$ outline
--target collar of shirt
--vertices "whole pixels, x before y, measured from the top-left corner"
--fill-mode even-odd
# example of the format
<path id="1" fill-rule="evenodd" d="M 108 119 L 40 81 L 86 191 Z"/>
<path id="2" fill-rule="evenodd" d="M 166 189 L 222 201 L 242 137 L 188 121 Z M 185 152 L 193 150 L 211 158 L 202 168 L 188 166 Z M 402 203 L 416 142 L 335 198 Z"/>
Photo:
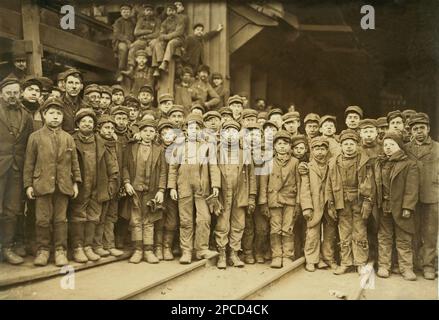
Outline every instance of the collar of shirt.
<path id="1" fill-rule="evenodd" d="M 145 146 L 151 147 L 152 146 L 152 142 L 150 141 L 148 142 L 141 140 L 139 143 Z"/>
<path id="2" fill-rule="evenodd" d="M 414 141 L 417 146 L 427 145 L 430 145 L 432 140 L 430 136 L 428 137 L 423 141 L 420 144 L 415 138 Z"/>
<path id="3" fill-rule="evenodd" d="M 275 159 L 277 160 L 279 164 L 283 166 L 284 165 L 291 159 L 291 155 L 290 154 L 286 154 L 282 155 L 281 154 L 277 154 Z"/>

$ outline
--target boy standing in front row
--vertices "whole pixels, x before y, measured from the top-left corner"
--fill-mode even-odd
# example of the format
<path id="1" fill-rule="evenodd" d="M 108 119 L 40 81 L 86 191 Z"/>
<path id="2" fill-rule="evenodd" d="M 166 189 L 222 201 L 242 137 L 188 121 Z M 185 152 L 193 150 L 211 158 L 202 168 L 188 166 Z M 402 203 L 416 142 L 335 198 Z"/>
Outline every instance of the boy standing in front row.
<path id="1" fill-rule="evenodd" d="M 132 229 L 132 240 L 136 246 L 133 254 L 130 259 L 130 263 L 140 263 L 142 257 L 149 263 L 158 263 L 159 261 L 153 252 L 154 238 L 154 222 L 162 218 L 160 211 L 152 209 L 163 203 L 166 186 L 166 161 L 163 149 L 161 146 L 154 142 L 156 134 L 156 122 L 153 120 L 142 120 L 138 125 L 141 140 L 133 142 L 128 145 L 124 159 L 123 172 L 123 179 L 125 188 L 128 195 L 132 198 L 130 202 L 131 216 L 130 225 Z"/>
<path id="2" fill-rule="evenodd" d="M 262 209 L 265 214 L 270 217 L 270 236 L 272 255 L 271 268 L 281 268 L 283 264 L 283 259 L 292 259 L 294 256 L 294 224 L 296 220 L 296 213 L 299 212 L 295 207 L 299 205 L 300 178 L 298 170 L 299 161 L 295 158 L 291 156 L 291 137 L 289 133 L 281 129 L 274 137 L 274 147 L 276 154 L 273 160 L 272 170 L 269 175 L 261 176 L 261 183 L 259 199 L 259 204 L 264 205 Z"/>
<path id="3" fill-rule="evenodd" d="M 24 185 L 28 199 L 36 199 L 36 236 L 39 250 L 33 264 L 44 267 L 48 262 L 51 243 L 51 229 L 53 225 L 53 239 L 55 247 L 55 263 L 58 267 L 68 264 L 66 255 L 67 243 L 67 219 L 66 214 L 69 197 L 77 198 L 78 192 L 78 183 L 81 183 L 81 176 L 75 142 L 72 136 L 61 129 L 63 118 L 63 102 L 56 98 L 48 98 L 41 110 L 45 123 L 44 127 L 30 135 L 26 151 L 26 156 L 24 170 Z"/>

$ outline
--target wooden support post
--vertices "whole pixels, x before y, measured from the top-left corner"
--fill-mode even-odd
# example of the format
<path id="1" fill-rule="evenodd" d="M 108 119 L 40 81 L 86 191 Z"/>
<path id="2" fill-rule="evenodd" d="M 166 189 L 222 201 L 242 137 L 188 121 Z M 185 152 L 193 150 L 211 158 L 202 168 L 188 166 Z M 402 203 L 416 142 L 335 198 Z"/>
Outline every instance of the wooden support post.
<path id="1" fill-rule="evenodd" d="M 30 73 L 36 76 L 43 76 L 42 67 L 42 53 L 43 55 L 42 47 L 40 43 L 40 35 L 39 30 L 40 19 L 39 8 L 35 0 L 22 0 L 22 9 L 21 7 L 22 15 L 23 39 L 29 41 L 29 44 L 25 46 L 28 59 L 28 69 Z"/>
<path id="2" fill-rule="evenodd" d="M 168 64 L 168 72 L 165 72 L 161 71 L 161 74 L 157 84 L 157 99 L 161 94 L 168 93 L 174 95 L 174 87 L 175 75 L 176 63 L 174 59 L 171 59 Z"/>

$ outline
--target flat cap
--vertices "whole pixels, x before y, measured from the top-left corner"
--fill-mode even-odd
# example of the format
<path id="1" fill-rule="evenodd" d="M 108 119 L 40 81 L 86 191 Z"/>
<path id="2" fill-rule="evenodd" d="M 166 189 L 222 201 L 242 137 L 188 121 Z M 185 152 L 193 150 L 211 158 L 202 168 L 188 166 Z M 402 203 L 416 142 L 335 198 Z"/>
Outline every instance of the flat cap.
<path id="1" fill-rule="evenodd" d="M 313 148 L 317 146 L 327 146 L 325 147 L 329 148 L 329 143 L 328 139 L 324 136 L 318 136 L 311 139 L 310 144 L 311 148 Z"/>
<path id="2" fill-rule="evenodd" d="M 234 95 L 230 97 L 229 97 L 228 101 L 228 105 L 230 105 L 234 103 L 238 103 L 242 105 L 243 103 L 243 102 L 242 98 L 238 95 Z"/>
<path id="3" fill-rule="evenodd" d="M 233 115 L 233 111 L 228 107 L 223 107 L 219 109 L 219 112 L 222 117 L 224 115 L 227 114 L 232 116 Z"/>
<path id="4" fill-rule="evenodd" d="M 64 114 L 64 104 L 62 100 L 58 98 L 50 96 L 44 103 L 41 108 L 39 112 L 44 113 L 48 108 L 52 107 L 56 107 L 62 111 Z"/>
<path id="5" fill-rule="evenodd" d="M 113 123 L 113 125 L 116 125 L 116 123 L 113 116 L 106 114 L 104 114 L 100 116 L 97 123 L 99 126 L 105 123 L 109 123 L 107 122 Z"/>
<path id="6" fill-rule="evenodd" d="M 128 116 L 130 111 L 127 107 L 123 106 L 119 106 L 114 108 L 111 110 L 111 115 L 124 114 Z"/>
<path id="7" fill-rule="evenodd" d="M 160 132 L 165 128 L 171 128 L 175 127 L 173 125 L 168 119 L 162 118 L 158 123 L 157 128 L 158 132 Z"/>
<path id="8" fill-rule="evenodd" d="M 206 65 L 200 65 L 197 71 L 198 73 L 201 72 L 205 72 L 209 74 L 210 74 L 210 67 Z"/>
<path id="9" fill-rule="evenodd" d="M 81 72 L 78 69 L 74 68 L 70 68 L 65 71 L 64 72 L 64 80 L 68 78 L 66 77 L 72 76 L 79 77 L 81 80 L 82 82 L 83 77 Z"/>
<path id="10" fill-rule="evenodd" d="M 261 125 L 255 122 L 252 122 L 247 124 L 243 127 L 246 129 L 251 130 L 255 129 L 262 130 L 262 129 Z"/>
<path id="11" fill-rule="evenodd" d="M 198 109 L 202 111 L 203 114 L 205 111 L 205 109 L 203 105 L 202 105 L 198 102 L 194 102 L 191 107 L 190 110 L 191 111 L 195 110 L 193 109 Z"/>
<path id="12" fill-rule="evenodd" d="M 274 136 L 273 142 L 275 143 L 278 139 L 284 139 L 290 142 L 289 143 L 293 142 L 292 141 L 292 138 L 290 134 L 287 131 L 283 130 L 279 130 Z"/>
<path id="13" fill-rule="evenodd" d="M 257 111 L 253 109 L 247 109 L 249 108 L 245 109 L 244 109 L 241 114 L 241 118 L 243 119 L 249 117 L 256 117 L 257 119 L 258 113 Z"/>
<path id="14" fill-rule="evenodd" d="M 147 57 L 148 55 L 148 53 L 144 50 L 137 50 L 135 53 L 135 57 L 142 56 L 143 56 Z"/>
<path id="15" fill-rule="evenodd" d="M 360 129 L 369 127 L 373 127 L 378 128 L 377 121 L 378 120 L 372 119 L 366 118 L 368 119 L 364 119 L 360 120 L 359 127 Z"/>
<path id="16" fill-rule="evenodd" d="M 394 119 L 398 117 L 402 118 L 403 121 L 405 121 L 405 117 L 404 116 L 400 110 L 396 110 L 389 112 L 387 115 L 387 122 L 389 123 Z"/>
<path id="17" fill-rule="evenodd" d="M 138 107 L 140 106 L 140 102 L 139 101 L 136 97 L 131 94 L 125 98 L 125 104 L 129 107 L 131 106 Z"/>
<path id="18" fill-rule="evenodd" d="M 146 4 L 142 4 L 142 6 L 144 9 L 149 8 L 154 9 L 154 6 L 153 5 L 149 3 L 144 3 Z"/>
<path id="19" fill-rule="evenodd" d="M 307 139 L 304 135 L 298 134 L 295 135 L 294 134 L 291 138 L 292 145 L 293 147 L 301 143 L 304 143 L 306 147 L 308 144 Z"/>
<path id="20" fill-rule="evenodd" d="M 139 94 L 141 92 L 148 92 L 152 95 L 154 92 L 153 88 L 149 85 L 147 84 L 145 84 L 141 86 L 139 90 Z"/>
<path id="21" fill-rule="evenodd" d="M 120 5 L 120 9 L 121 9 L 125 7 L 131 9 L 132 9 L 132 5 L 128 3 L 124 3 Z"/>
<path id="22" fill-rule="evenodd" d="M 341 144 L 344 140 L 351 139 L 357 142 L 357 144 L 360 140 L 360 138 L 358 134 L 355 130 L 349 129 L 345 129 L 347 130 L 343 130 L 340 134 L 340 135 L 339 139 Z"/>
<path id="23" fill-rule="evenodd" d="M 265 121 L 262 127 L 263 127 L 264 130 L 267 126 L 272 126 L 276 128 L 277 129 L 279 129 L 278 124 L 275 122 L 270 120 L 266 120 L 268 121 Z"/>
<path id="24" fill-rule="evenodd" d="M 425 113 L 421 112 L 411 115 L 408 121 L 408 124 L 410 127 L 414 125 L 415 124 L 425 124 L 429 125 L 430 124 L 430 120 L 428 115 Z"/>
<path id="25" fill-rule="evenodd" d="M 38 86 L 41 91 L 43 88 L 43 86 L 40 80 L 36 77 L 30 76 L 28 76 L 24 78 L 22 82 L 22 86 L 21 86 L 23 90 L 28 87 L 34 85 Z"/>
<path id="26" fill-rule="evenodd" d="M 195 114 L 189 114 L 186 118 L 186 122 L 184 123 L 189 124 L 191 122 L 196 122 L 200 127 L 203 126 L 203 119 L 201 115 Z"/>
<path id="27" fill-rule="evenodd" d="M 219 112 L 215 111 L 210 111 L 206 112 L 203 116 L 203 120 L 206 121 L 210 119 L 215 117 L 221 119 L 221 114 Z"/>
<path id="28" fill-rule="evenodd" d="M 111 96 L 112 92 L 111 93 L 111 88 L 109 86 L 105 85 L 101 86 L 100 87 L 101 94 L 105 93 Z"/>
<path id="29" fill-rule="evenodd" d="M 113 94 L 117 92 L 117 91 L 121 91 L 125 96 L 125 91 L 121 85 L 115 84 L 117 85 L 114 85 L 111 87 L 112 93 Z"/>
<path id="30" fill-rule="evenodd" d="M 16 84 L 20 85 L 20 82 L 18 78 L 14 77 L 5 77 L 0 83 L 0 90 L 4 88 L 5 86 L 13 84 Z"/>
<path id="31" fill-rule="evenodd" d="M 320 116 L 318 114 L 314 113 L 309 113 L 305 116 L 304 121 L 305 125 L 307 122 L 312 121 L 319 123 L 320 121 Z"/>
<path id="32" fill-rule="evenodd" d="M 261 119 L 267 120 L 268 112 L 259 112 L 258 115 L 259 116 L 256 118 Z"/>
<path id="33" fill-rule="evenodd" d="M 268 113 L 268 115 L 267 116 L 269 120 L 271 116 L 275 114 L 278 114 L 283 115 L 283 111 L 279 108 L 273 108 L 275 109 L 271 109 Z"/>
<path id="34" fill-rule="evenodd" d="M 222 129 L 233 128 L 234 128 L 239 131 L 241 128 L 240 124 L 237 121 L 233 120 L 229 120 L 225 121 L 222 125 Z"/>
<path id="35" fill-rule="evenodd" d="M 383 141 L 387 139 L 389 139 L 393 140 L 398 144 L 400 148 L 402 148 L 404 147 L 404 143 L 402 134 L 399 132 L 395 132 L 397 131 L 389 130 L 391 131 L 387 131 L 383 138 Z"/>
<path id="36" fill-rule="evenodd" d="M 217 72 L 213 72 L 211 77 L 213 78 L 211 79 L 223 79 L 223 77 L 221 73 Z"/>
<path id="37" fill-rule="evenodd" d="M 88 108 L 82 108 L 76 112 L 75 117 L 75 124 L 79 124 L 77 123 L 83 118 L 87 116 L 89 116 L 93 119 L 95 127 L 97 124 L 97 118 L 95 113 L 92 109 Z"/>
<path id="38" fill-rule="evenodd" d="M 51 90 L 54 84 L 53 80 L 47 77 L 41 76 L 43 77 L 37 77 L 37 80 L 41 83 L 42 87 L 42 91 L 47 91 Z"/>
<path id="39" fill-rule="evenodd" d="M 86 95 L 92 92 L 96 92 L 101 93 L 101 87 L 99 85 L 95 84 L 91 84 L 87 86 L 86 86 L 84 90 L 84 95 Z"/>
<path id="40" fill-rule="evenodd" d="M 345 116 L 346 116 L 350 113 L 355 113 L 359 115 L 361 119 L 363 116 L 363 110 L 358 106 L 348 106 L 345 110 Z"/>
<path id="41" fill-rule="evenodd" d="M 168 116 L 175 112 L 180 112 L 184 114 L 185 114 L 185 108 L 181 105 L 175 105 L 177 104 L 173 105 L 170 109 L 167 114 L 168 114 Z"/>
<path id="42" fill-rule="evenodd" d="M 155 120 L 151 119 L 144 119 L 136 123 L 137 126 L 139 130 L 141 130 L 145 127 L 149 126 L 150 127 L 157 128 L 157 122 Z"/>
<path id="43" fill-rule="evenodd" d="M 336 125 L 336 117 L 331 115 L 325 115 L 320 118 L 320 120 L 319 125 L 321 126 L 327 121 L 331 121 L 335 123 Z"/>
<path id="44" fill-rule="evenodd" d="M 406 109 L 402 111 L 402 113 L 406 119 L 413 115 L 417 113 L 415 110 L 411 109 Z"/>
<path id="45" fill-rule="evenodd" d="M 386 117 L 379 117 L 376 122 L 377 122 L 377 127 L 386 127 L 388 126 L 387 119 Z"/>
<path id="46" fill-rule="evenodd" d="M 163 102 L 170 101 L 174 101 L 174 99 L 173 95 L 172 95 L 168 93 L 163 93 L 165 94 L 161 94 L 158 98 L 158 103 L 161 104 Z"/>
<path id="47" fill-rule="evenodd" d="M 286 123 L 290 122 L 294 120 L 300 120 L 300 113 L 296 111 L 291 111 L 293 112 L 289 112 L 283 115 L 282 118 L 283 122 Z"/>
<path id="48" fill-rule="evenodd" d="M 194 73 L 192 68 L 189 66 L 185 66 L 183 69 L 182 73 L 183 75 L 187 73 L 191 75 L 192 77 Z"/>

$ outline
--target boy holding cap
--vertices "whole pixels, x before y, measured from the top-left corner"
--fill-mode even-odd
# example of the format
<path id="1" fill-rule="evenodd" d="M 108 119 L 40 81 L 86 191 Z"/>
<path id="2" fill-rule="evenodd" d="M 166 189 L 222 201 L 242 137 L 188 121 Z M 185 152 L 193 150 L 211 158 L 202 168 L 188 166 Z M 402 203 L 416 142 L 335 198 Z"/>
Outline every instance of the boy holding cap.
<path id="1" fill-rule="evenodd" d="M 104 141 L 94 134 L 94 130 L 97 124 L 97 119 L 93 110 L 87 109 L 81 109 L 76 115 L 75 121 L 79 130 L 73 135 L 75 141 L 82 178 L 82 182 L 79 188 L 78 197 L 71 202 L 70 219 L 70 231 L 72 243 L 74 260 L 80 263 L 84 263 L 88 261 L 96 261 L 100 259 L 99 252 L 93 251 L 98 248 L 94 245 L 95 233 L 103 234 L 104 224 L 100 224 L 103 204 L 108 201 L 116 195 L 118 191 L 118 178 L 119 170 L 116 158 L 112 156 L 106 147 Z"/>
<path id="2" fill-rule="evenodd" d="M 415 221 L 417 229 L 415 235 L 415 249 L 420 250 L 417 257 L 422 263 L 424 278 L 430 280 L 434 280 L 435 276 L 434 261 L 437 257 L 437 246 L 438 229 L 439 175 L 438 167 L 439 159 L 439 143 L 433 140 L 430 135 L 430 120 L 427 114 L 423 113 L 416 113 L 409 118 L 408 122 L 413 140 L 404 146 L 409 157 L 417 162 L 420 175 L 419 201 L 417 207 L 417 213 Z M 422 242 L 422 248 L 419 247 Z"/>
<path id="3" fill-rule="evenodd" d="M 378 269 L 377 276 L 384 278 L 389 278 L 392 259 L 392 249 L 395 244 L 398 256 L 399 269 L 404 279 L 411 281 L 416 280 L 416 276 L 413 271 L 413 255 L 412 242 L 415 231 L 415 219 L 414 212 L 418 201 L 419 183 L 419 170 L 415 162 L 409 159 L 403 150 L 403 142 L 401 133 L 393 131 L 388 131 L 384 137 L 383 145 L 384 151 L 384 156 L 378 158 L 375 165 L 375 177 L 377 189 L 377 201 L 380 214 L 378 234 Z"/>
<path id="4" fill-rule="evenodd" d="M 306 171 L 300 170 L 301 178 L 300 201 L 303 214 L 306 221 L 306 233 L 304 251 L 306 263 L 305 269 L 310 272 L 314 272 L 316 263 L 319 268 L 325 268 L 329 266 L 333 269 L 336 269 L 337 265 L 335 261 L 335 248 L 337 228 L 336 222 L 328 216 L 325 199 L 324 188 L 327 179 L 329 154 L 329 142 L 324 136 L 316 137 L 311 140 L 311 150 L 312 160 L 308 163 Z M 321 229 L 323 223 L 323 240 L 321 244 Z M 299 168 L 304 165 L 300 163 Z"/>
<path id="5" fill-rule="evenodd" d="M 131 263 L 139 263 L 143 259 L 149 263 L 159 263 L 158 259 L 154 254 L 153 250 L 154 242 L 154 223 L 162 218 L 162 213 L 159 209 L 164 199 L 164 192 L 166 188 L 166 161 L 164 151 L 161 146 L 154 142 L 156 134 L 156 122 L 153 120 L 142 120 L 138 125 L 141 140 L 129 144 L 124 158 L 123 171 L 123 182 L 127 193 L 130 198 L 129 207 L 131 214 L 130 224 L 132 233 L 132 238 L 135 248 L 130 260 Z"/>
<path id="6" fill-rule="evenodd" d="M 274 137 L 274 144 L 275 156 L 271 161 L 272 171 L 267 175 L 261 176 L 260 181 L 261 185 L 258 203 L 264 206 L 261 209 L 263 213 L 270 218 L 270 238 L 272 254 L 271 268 L 281 268 L 283 265 L 283 259 L 293 259 L 295 252 L 295 243 L 294 245 L 295 234 L 294 226 L 296 219 L 296 215 L 299 211 L 295 208 L 300 205 L 299 201 L 300 185 L 300 176 L 298 170 L 299 161 L 295 158 L 291 156 L 291 137 L 289 133 L 284 130 L 279 130 Z"/>
<path id="7" fill-rule="evenodd" d="M 31 134 L 27 145 L 23 179 L 27 197 L 31 199 L 36 199 L 36 234 L 38 249 L 34 264 L 38 266 L 45 266 L 48 262 L 50 249 L 52 244 L 50 240 L 52 235 L 55 248 L 55 263 L 58 267 L 68 264 L 66 255 L 67 243 L 67 218 L 66 214 L 69 197 L 76 198 L 78 194 L 78 184 L 82 182 L 76 147 L 73 137 L 61 128 L 63 120 L 64 105 L 61 100 L 54 98 L 49 98 L 42 107 L 42 112 L 45 124 L 41 129 Z M 51 226 L 53 226 L 53 233 L 51 236 Z"/>
<path id="8" fill-rule="evenodd" d="M 331 218 L 338 222 L 338 226 L 340 241 L 340 253 L 341 261 L 334 274 L 339 275 L 348 272 L 351 266 L 356 266 L 360 274 L 368 260 L 369 250 L 367 231 L 367 221 L 371 213 L 375 194 L 373 170 L 373 166 L 368 156 L 364 153 L 360 153 L 358 147 L 360 138 L 355 130 L 347 129 L 340 134 L 341 148 L 341 153 L 330 161 L 325 195 L 328 202 L 328 213 Z"/>

